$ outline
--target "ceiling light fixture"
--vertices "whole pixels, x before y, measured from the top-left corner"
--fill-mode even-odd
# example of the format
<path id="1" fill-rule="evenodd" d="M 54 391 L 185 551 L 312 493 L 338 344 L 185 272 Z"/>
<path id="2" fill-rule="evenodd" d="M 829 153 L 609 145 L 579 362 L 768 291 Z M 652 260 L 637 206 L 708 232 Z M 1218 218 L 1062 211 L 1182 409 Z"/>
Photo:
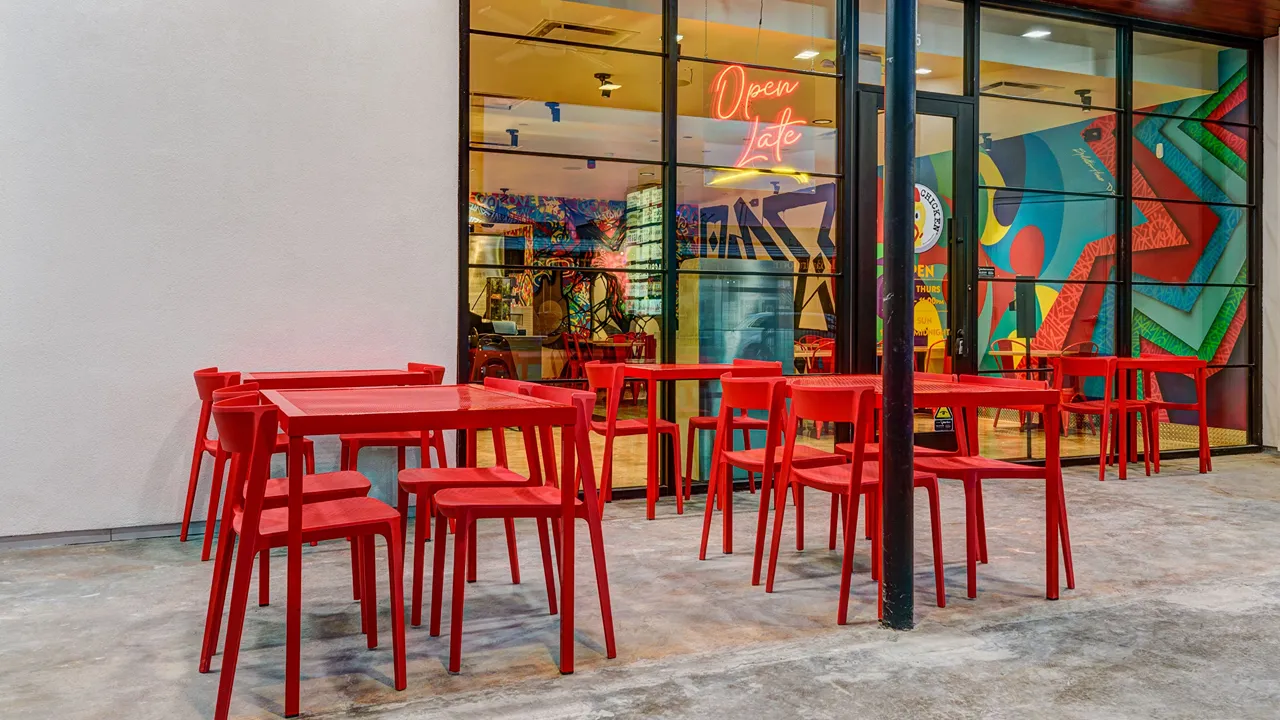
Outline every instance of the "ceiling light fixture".
<path id="1" fill-rule="evenodd" d="M 817 57 L 820 53 L 818 50 L 808 49 L 800 52 L 793 57 L 798 60 L 808 60 Z"/>
<path id="2" fill-rule="evenodd" d="M 1021 37 L 1032 39 L 1042 39 L 1051 35 L 1051 31 L 1044 29 L 1033 29 L 1024 33 Z"/>
<path id="3" fill-rule="evenodd" d="M 932 73 L 932 69 L 925 67 L 918 67 L 915 72 L 918 75 L 927 75 Z"/>
<path id="4" fill-rule="evenodd" d="M 812 121 L 812 124 L 817 125 L 828 125 L 832 124 L 832 120 L 828 118 L 817 118 Z"/>

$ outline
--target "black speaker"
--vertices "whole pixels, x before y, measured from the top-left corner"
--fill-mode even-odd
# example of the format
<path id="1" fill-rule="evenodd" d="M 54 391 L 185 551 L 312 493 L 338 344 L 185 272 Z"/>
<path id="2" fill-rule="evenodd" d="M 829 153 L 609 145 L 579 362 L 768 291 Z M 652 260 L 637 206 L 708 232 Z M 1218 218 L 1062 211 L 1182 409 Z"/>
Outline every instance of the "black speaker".
<path id="1" fill-rule="evenodd" d="M 1015 306 L 1017 333 L 1020 338 L 1027 339 L 1034 338 L 1037 334 L 1037 303 L 1035 291 L 1035 278 L 1027 276 L 1018 276 L 1016 280 L 1015 297 Z"/>

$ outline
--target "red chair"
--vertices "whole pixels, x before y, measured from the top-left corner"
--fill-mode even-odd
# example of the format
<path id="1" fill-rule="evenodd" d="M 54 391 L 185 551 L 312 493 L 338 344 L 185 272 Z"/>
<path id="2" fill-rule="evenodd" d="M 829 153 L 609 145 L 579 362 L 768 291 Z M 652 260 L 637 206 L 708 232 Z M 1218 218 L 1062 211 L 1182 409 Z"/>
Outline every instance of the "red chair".
<path id="1" fill-rule="evenodd" d="M 225 720 L 228 716 L 255 556 L 288 544 L 288 508 L 266 508 L 265 502 L 271 455 L 274 451 L 278 419 L 275 406 L 258 404 L 258 398 L 245 395 L 221 401 L 212 411 L 225 451 L 233 455 L 228 497 L 232 516 L 218 551 L 224 557 L 217 565 L 211 585 L 200 671 L 208 672 L 217 638 L 229 579 L 233 540 L 238 540 L 231 589 L 227 631 L 214 719 Z M 387 544 L 393 640 L 394 685 L 398 691 L 406 687 L 405 637 L 403 611 L 402 550 L 399 517 L 393 508 L 373 498 L 359 497 L 305 504 L 302 508 L 302 542 L 314 542 L 352 538 L 362 558 L 362 618 L 369 648 L 377 647 L 377 610 L 371 599 L 375 597 L 373 551 L 375 536 L 382 536 Z"/>
<path id="2" fill-rule="evenodd" d="M 520 487 L 453 488 L 436 494 L 436 543 L 433 564 L 431 636 L 440 635 L 443 598 L 446 520 L 456 520 L 451 613 L 449 671 L 459 673 L 465 584 L 462 571 L 474 542 L 474 522 L 483 519 L 533 518 L 541 525 L 550 520 L 560 528 L 557 553 L 562 581 L 560 672 L 573 673 L 573 613 L 575 552 L 574 519 L 585 519 L 588 525 L 603 620 L 607 658 L 617 657 L 599 506 L 600 497 L 589 460 L 590 452 L 586 429 L 595 403 L 595 394 L 563 388 L 535 386 L 527 390 L 534 397 L 576 407 L 578 420 L 573 432 L 562 432 L 563 485 L 557 475 L 551 427 L 537 427 L 537 442 L 530 444 L 532 428 L 526 428 L 526 450 L 534 482 Z M 539 484 L 538 441 L 546 460 L 547 484 Z M 549 590 L 555 585 L 545 544 L 543 554 Z M 587 459 L 587 464 L 576 466 L 577 455 Z M 582 487 L 583 499 L 578 499 L 578 487 Z"/>
<path id="3" fill-rule="evenodd" d="M 433 539 L 430 529 L 430 518 L 436 514 L 435 498 L 441 491 L 458 488 L 517 487 L 540 484 L 540 479 L 535 475 L 527 478 L 509 470 L 504 427 L 490 428 L 497 465 L 486 468 L 476 468 L 476 431 L 467 432 L 468 452 L 467 467 L 406 469 L 399 473 L 398 509 L 403 527 L 407 522 L 409 495 L 415 495 L 417 511 L 415 518 L 413 579 L 411 601 L 411 625 L 421 625 L 422 598 L 424 585 L 425 543 Z M 504 521 L 512 583 L 518 585 L 521 581 L 516 543 L 514 520 Z M 485 386 L 505 391 L 520 390 L 531 383 L 491 378 L 486 380 Z M 468 580 L 476 581 L 475 527 L 471 525 L 469 543 L 470 553 L 467 571 Z M 540 523 L 537 529 L 545 557 L 550 547 L 545 524 Z M 549 588 L 550 602 L 553 612 L 555 607 L 553 588 Z M 442 543 L 443 538 L 437 536 L 434 541 Z M 526 445 L 530 439 L 526 430 Z"/>
<path id="4" fill-rule="evenodd" d="M 994 351 L 1016 353 L 1012 355 L 994 355 L 1002 377 L 1010 379 L 1018 379 L 1020 375 L 1026 373 L 1026 354 L 1027 345 L 1024 340 L 1012 338 L 997 338 L 991 342 L 990 349 Z M 1005 408 L 997 408 L 994 420 L 993 427 L 997 427 Z M 1019 423 L 1025 425 L 1026 421 L 1026 412 L 1019 409 Z"/>
<path id="5" fill-rule="evenodd" d="M 791 388 L 791 412 L 786 424 L 787 440 L 782 462 L 782 482 L 777 491 L 766 592 L 773 592 L 785 507 L 784 497 L 788 487 L 794 487 L 799 494 L 796 505 L 797 519 L 796 550 L 803 550 L 803 491 L 806 487 L 830 493 L 837 499 L 833 509 L 838 509 L 844 518 L 844 541 L 837 623 L 846 624 L 860 499 L 863 494 L 868 495 L 868 502 L 879 508 L 880 465 L 866 460 L 863 449 L 870 436 L 875 394 L 870 388 L 840 388 L 795 386 Z M 808 468 L 797 466 L 796 432 L 802 418 L 820 419 L 826 422 L 852 423 L 854 430 L 852 463 Z M 914 486 L 926 488 L 929 497 L 937 602 L 939 607 L 945 607 L 945 600 L 938 483 L 934 474 L 917 469 L 914 474 Z M 879 579 L 880 531 L 878 513 L 871 513 L 876 526 L 872 531 L 872 576 Z M 831 547 L 835 545 L 833 533 Z"/>
<path id="6" fill-rule="evenodd" d="M 732 544 L 733 491 L 732 476 L 733 467 L 762 475 L 762 481 L 753 564 L 752 585 L 758 585 L 762 561 L 769 503 L 783 458 L 780 448 L 786 417 L 787 384 L 782 377 L 738 377 L 730 374 L 721 377 L 722 393 L 714 456 L 702 531 L 699 559 L 705 561 L 714 505 L 720 504 L 723 508 L 722 531 L 722 552 L 733 553 Z M 764 411 L 768 413 L 765 444 L 762 448 L 733 451 L 729 424 L 737 412 Z M 793 453 L 793 467 L 809 468 L 845 464 L 845 458 L 837 453 L 827 452 L 801 444 Z M 788 441 L 795 428 L 787 428 Z"/>
<path id="7" fill-rule="evenodd" d="M 195 371 L 194 376 L 201 404 L 180 536 L 180 541 L 185 542 L 187 538 L 195 499 L 200 468 L 203 457 L 206 453 L 214 456 L 215 461 L 206 524 L 206 534 L 202 551 L 202 560 L 209 560 L 211 537 L 208 532 L 212 527 L 212 519 L 216 517 L 223 472 L 227 456 L 216 439 L 210 439 L 208 435 L 214 391 L 240 383 L 240 372 L 221 372 L 215 366 Z M 304 439 L 304 457 L 308 474 L 315 472 L 314 443 L 309 439 Z M 279 433 L 275 441 L 274 453 L 285 453 L 288 449 L 288 437 Z"/>
<path id="8" fill-rule="evenodd" d="M 1115 357 L 1064 356 L 1050 360 L 1054 371 L 1054 387 L 1060 392 L 1064 392 L 1069 381 L 1077 382 L 1082 389 L 1087 378 L 1101 378 L 1104 386 L 1103 398 L 1091 400 L 1085 398 L 1081 392 L 1071 395 L 1065 394 L 1061 406 L 1064 428 L 1071 412 L 1080 415 L 1098 415 L 1101 419 L 1099 480 L 1104 482 L 1106 467 L 1111 464 L 1112 426 L 1113 418 L 1121 433 L 1127 426 L 1128 415 L 1141 413 L 1143 421 L 1142 426 L 1145 448 L 1152 448 L 1152 410 L 1150 404 L 1141 400 L 1127 401 L 1123 418 L 1119 417 L 1119 407 L 1112 395 L 1117 366 Z M 1126 475 L 1126 465 L 1128 458 L 1117 455 L 1121 479 Z M 1143 452 L 1147 475 L 1151 475 L 1151 452 Z M 1135 455 L 1132 459 L 1136 460 L 1136 448 L 1128 448 Z"/>
<path id="9" fill-rule="evenodd" d="M 581 379 L 585 377 L 585 364 L 592 361 L 591 345 L 586 338 L 578 333 L 565 331 L 562 335 L 565 347 L 566 359 L 566 364 L 561 377 L 568 379 Z"/>
<path id="10" fill-rule="evenodd" d="M 715 430 L 718 423 L 718 414 L 708 416 L 692 416 L 687 420 L 686 458 L 684 490 L 686 500 L 691 496 L 692 482 L 692 469 L 696 436 L 697 431 Z M 782 376 L 781 362 L 751 360 L 738 358 L 733 360 L 733 364 L 744 369 L 735 371 L 730 374 L 736 376 L 743 374 L 755 376 Z M 767 430 L 768 420 L 748 416 L 745 410 L 733 418 L 733 429 L 741 432 L 744 449 L 751 449 L 750 432 L 756 430 Z M 751 493 L 755 492 L 754 472 L 748 474 Z"/>
<path id="11" fill-rule="evenodd" d="M 583 365 L 589 389 L 593 394 L 603 390 L 605 394 L 605 421 L 591 420 L 590 431 L 605 437 L 605 443 L 603 459 L 602 484 L 605 501 L 612 501 L 613 442 L 616 437 L 643 436 L 648 434 L 648 418 L 618 420 L 618 414 L 622 387 L 624 379 L 624 366 L 619 364 L 605 364 L 593 361 Z M 656 421 L 658 436 L 669 436 L 673 447 L 673 476 L 678 478 L 681 462 L 681 453 L 678 424 L 660 418 Z M 676 490 L 677 513 L 682 514 L 684 494 Z"/>
<path id="12" fill-rule="evenodd" d="M 1197 415 L 1198 437 L 1199 473 L 1212 471 L 1212 464 L 1207 422 L 1206 361 L 1193 356 L 1154 356 L 1155 362 L 1144 364 L 1142 358 L 1119 361 L 1120 371 L 1119 392 L 1126 397 L 1128 392 L 1128 373 L 1136 369 L 1142 373 L 1143 400 L 1152 412 L 1150 436 L 1155 472 L 1160 473 L 1160 411 L 1175 410 L 1194 411 Z M 1167 373 L 1193 375 L 1196 392 L 1196 401 L 1192 403 L 1177 403 L 1154 397 L 1153 389 L 1157 388 L 1154 373 Z"/>
<path id="13" fill-rule="evenodd" d="M 358 469 L 358 456 L 362 449 L 372 447 L 393 447 L 397 449 L 397 462 L 399 471 L 406 469 L 406 452 L 408 447 L 422 447 L 421 463 L 423 467 L 431 467 L 428 448 L 436 450 L 436 464 L 441 467 L 447 465 L 443 434 L 432 432 L 426 445 L 422 441 L 422 432 L 389 432 L 387 433 L 347 433 L 339 436 L 341 447 L 340 468 L 354 471 Z M 419 363 L 408 363 L 409 372 L 421 372 L 427 374 L 432 385 L 442 384 L 446 368 L 441 366 Z"/>
<path id="14" fill-rule="evenodd" d="M 946 339 L 944 338 L 932 342 L 926 349 L 922 371 L 929 373 L 951 374 L 951 357 L 947 354 Z"/>
<path id="15" fill-rule="evenodd" d="M 351 470 L 317 474 L 313 472 L 303 475 L 303 503 L 367 496 L 371 486 L 370 481 L 360 473 Z M 215 473 L 213 481 L 202 549 L 202 559 L 207 561 L 210 557 L 219 509 L 219 498 L 222 493 L 221 473 Z M 286 507 L 288 503 L 288 478 L 283 477 L 268 479 L 264 503 L 266 508 Z M 214 402 L 237 397 L 258 397 L 259 387 L 257 383 L 246 383 L 222 388 L 213 392 L 212 397 Z M 223 529 L 232 521 L 225 496 L 221 503 Z M 260 580 L 260 605 L 267 605 L 266 580 Z M 267 557 L 265 553 L 262 558 L 263 568 L 262 577 L 267 577 Z"/>
<path id="16" fill-rule="evenodd" d="M 917 457 L 915 464 L 916 470 L 932 473 L 941 478 L 959 480 L 964 483 L 966 506 L 966 538 L 967 596 L 971 599 L 976 598 L 976 564 L 988 562 L 984 508 L 982 500 L 982 480 L 987 479 L 1021 479 L 1044 480 L 1052 484 L 1051 490 L 1058 495 L 1060 537 L 1062 542 L 1069 588 L 1074 588 L 1075 584 L 1066 508 L 1061 476 L 1049 477 L 1046 468 L 986 458 L 973 451 L 970 438 L 976 436 L 976 408 L 967 408 L 956 415 L 959 422 L 957 434 L 963 444 L 962 453 L 944 457 Z M 976 375 L 962 377 L 965 383 L 995 385 L 1041 391 L 1049 386 L 1043 381 L 1016 380 Z"/>
<path id="17" fill-rule="evenodd" d="M 834 371 L 835 363 L 835 340 L 830 338 L 818 338 L 811 348 L 811 355 L 807 372 L 812 373 L 830 373 Z"/>

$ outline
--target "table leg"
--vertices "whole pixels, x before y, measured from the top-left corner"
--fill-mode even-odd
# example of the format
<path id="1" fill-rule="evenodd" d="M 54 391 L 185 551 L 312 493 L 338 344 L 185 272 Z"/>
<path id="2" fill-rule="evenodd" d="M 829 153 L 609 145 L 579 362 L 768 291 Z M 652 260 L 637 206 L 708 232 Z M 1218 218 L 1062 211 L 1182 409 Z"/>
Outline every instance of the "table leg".
<path id="1" fill-rule="evenodd" d="M 657 442 L 658 396 L 656 379 L 650 377 L 647 382 L 647 452 L 646 485 L 647 519 L 654 520 L 656 513 L 656 503 L 658 492 L 658 446 Z"/>
<path id="2" fill-rule="evenodd" d="M 1200 405 L 1198 414 L 1199 420 L 1199 453 L 1200 473 L 1205 473 L 1212 470 L 1207 420 L 1206 370 L 1202 368 L 1196 371 L 1195 378 L 1198 405 Z"/>
<path id="3" fill-rule="evenodd" d="M 289 445 L 288 462 L 289 487 L 286 630 L 286 667 L 284 713 L 287 718 L 299 715 L 300 695 L 300 650 L 302 567 L 302 535 L 303 437 L 291 436 Z"/>
<path id="4" fill-rule="evenodd" d="M 1060 461 L 1059 428 L 1060 415 L 1058 405 L 1054 403 L 1045 407 L 1046 443 L 1046 581 L 1046 599 L 1057 600 L 1059 596 L 1059 526 L 1061 509 L 1059 505 L 1059 497 L 1058 487 L 1062 481 Z"/>

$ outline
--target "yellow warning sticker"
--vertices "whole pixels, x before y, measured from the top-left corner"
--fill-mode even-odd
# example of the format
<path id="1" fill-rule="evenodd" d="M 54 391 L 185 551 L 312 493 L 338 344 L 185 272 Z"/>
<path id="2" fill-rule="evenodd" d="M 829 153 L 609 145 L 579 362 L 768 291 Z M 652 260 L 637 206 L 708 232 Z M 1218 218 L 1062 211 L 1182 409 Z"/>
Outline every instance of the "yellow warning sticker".
<path id="1" fill-rule="evenodd" d="M 949 420 L 953 419 L 953 415 L 951 409 L 947 407 L 942 407 L 935 410 L 934 418 L 940 420 Z"/>

